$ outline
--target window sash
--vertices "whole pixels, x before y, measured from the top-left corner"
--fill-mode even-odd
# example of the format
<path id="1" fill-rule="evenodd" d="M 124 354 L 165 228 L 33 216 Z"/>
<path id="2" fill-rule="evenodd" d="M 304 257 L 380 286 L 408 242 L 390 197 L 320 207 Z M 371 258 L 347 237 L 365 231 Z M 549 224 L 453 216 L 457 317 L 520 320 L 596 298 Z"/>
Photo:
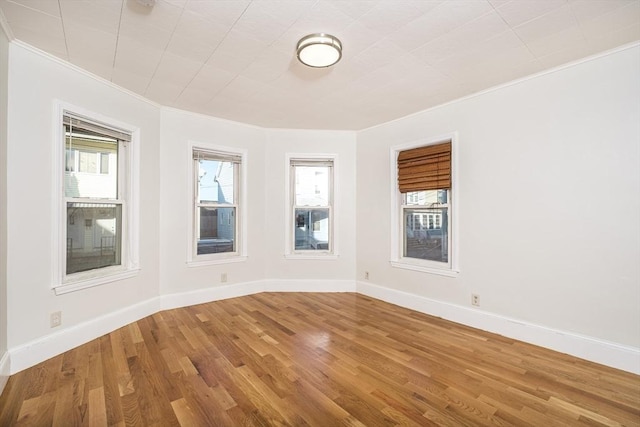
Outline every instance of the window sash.
<path id="1" fill-rule="evenodd" d="M 448 206 L 440 205 L 431 207 L 411 205 L 403 205 L 401 209 L 402 233 L 401 253 L 402 258 L 446 265 L 450 265 L 450 257 L 449 250 L 451 242 L 450 211 Z M 446 259 L 437 259 L 432 255 L 437 255 L 435 250 L 436 246 L 440 247 L 441 253 L 446 253 Z M 416 253 L 429 254 L 429 256 L 421 257 Z M 409 251 L 413 249 L 414 256 L 409 255 Z M 409 234 L 411 234 L 411 241 L 409 241 Z"/>
<path id="2" fill-rule="evenodd" d="M 315 159 L 289 158 L 290 172 L 290 200 L 291 206 L 290 210 L 291 218 L 291 222 L 289 225 L 291 232 L 290 245 L 291 243 L 291 252 L 295 254 L 329 254 L 333 253 L 334 225 L 333 211 L 334 197 L 334 159 Z M 297 226 L 296 210 L 306 210 L 310 211 L 317 210 L 321 211 L 328 210 L 328 234 L 327 249 L 296 249 L 296 230 Z M 296 167 L 328 167 L 328 185 L 327 204 L 317 205 L 302 205 L 296 204 L 297 200 Z"/>
<path id="3" fill-rule="evenodd" d="M 300 206 L 294 205 L 292 211 L 293 224 L 291 224 L 293 231 L 293 236 L 292 248 L 294 253 L 333 253 L 333 209 L 331 205 L 323 206 Z M 300 228 L 300 226 L 297 222 L 297 211 L 327 211 L 327 242 L 326 240 L 327 248 L 325 249 L 296 249 L 296 229 Z M 313 233 L 323 231 L 321 230 L 315 230 L 310 220 L 309 222 L 304 225 L 308 227 L 307 233 L 309 232 Z M 321 242 L 322 244 L 322 241 L 316 241 L 316 243 Z"/>
<path id="4" fill-rule="evenodd" d="M 192 147 L 193 183 L 193 206 L 192 255 L 192 259 L 202 259 L 231 256 L 238 256 L 241 252 L 241 243 L 239 237 L 240 215 L 241 215 L 239 202 L 240 192 L 239 178 L 241 174 L 242 160 L 242 155 L 203 149 Z M 202 207 L 207 208 L 231 209 L 235 212 L 233 228 L 233 251 L 198 254 L 198 243 L 202 240 L 200 236 L 201 218 L 200 212 Z M 220 203 L 216 201 L 200 201 L 199 172 L 199 160 L 206 160 L 222 162 L 229 162 L 234 164 L 233 173 L 233 203 Z"/>
<path id="5" fill-rule="evenodd" d="M 128 143 L 131 139 L 131 135 L 107 125 L 85 119 L 65 111 L 63 115 L 62 125 L 63 131 L 61 149 L 63 153 L 62 160 L 63 188 L 62 195 L 64 224 L 62 228 L 64 238 L 61 242 L 65 248 L 61 263 L 62 285 L 73 283 L 92 278 L 105 276 L 126 269 L 129 255 L 129 218 L 126 188 L 126 184 L 130 178 L 128 164 L 129 160 Z M 67 156 L 68 150 L 66 133 L 76 128 L 81 130 L 90 132 L 93 136 L 115 139 L 117 157 L 115 197 L 75 197 L 67 195 L 66 175 L 70 173 L 79 173 L 80 151 L 70 149 L 74 152 L 72 156 L 74 163 L 73 168 L 76 172 L 67 170 Z M 114 236 L 114 246 L 116 250 L 116 262 L 109 265 L 69 272 L 69 256 L 73 256 L 73 247 L 69 248 L 69 241 L 72 232 L 69 221 L 66 211 L 71 203 L 86 208 L 114 205 L 119 206 L 119 213 L 115 217 L 118 232 Z M 97 170 L 91 174 L 101 174 L 102 154 L 97 151 L 91 151 L 86 153 L 95 157 Z"/>

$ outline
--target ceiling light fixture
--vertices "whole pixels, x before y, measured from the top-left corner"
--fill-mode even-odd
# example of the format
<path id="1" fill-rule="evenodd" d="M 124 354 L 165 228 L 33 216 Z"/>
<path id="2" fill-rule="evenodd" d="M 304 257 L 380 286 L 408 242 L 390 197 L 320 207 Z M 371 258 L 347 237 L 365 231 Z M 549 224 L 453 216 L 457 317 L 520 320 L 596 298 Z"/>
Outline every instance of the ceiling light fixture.
<path id="1" fill-rule="evenodd" d="M 297 43 L 297 56 L 301 63 L 311 67 L 322 68 L 332 66 L 340 60 L 342 56 L 342 44 L 339 39 L 331 35 L 323 33 L 314 33 L 304 37 Z"/>

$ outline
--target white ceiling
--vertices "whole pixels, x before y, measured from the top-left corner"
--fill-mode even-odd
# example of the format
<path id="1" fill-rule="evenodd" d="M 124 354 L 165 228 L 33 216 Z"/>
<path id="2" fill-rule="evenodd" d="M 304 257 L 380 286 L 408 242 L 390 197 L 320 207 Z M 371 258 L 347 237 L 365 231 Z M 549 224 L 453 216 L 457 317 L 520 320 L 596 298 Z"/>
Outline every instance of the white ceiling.
<path id="1" fill-rule="evenodd" d="M 640 40 L 640 0 L 261 0 L 160 0 L 150 9 L 133 0 L 0 0 L 0 22 L 12 37 L 72 63 L 159 104 L 266 127 L 322 129 L 360 129 L 398 118 L 487 88 L 622 45 Z M 296 62 L 295 44 L 303 35 L 321 31 L 337 36 L 344 45 L 343 59 L 331 69 L 310 69 Z"/>

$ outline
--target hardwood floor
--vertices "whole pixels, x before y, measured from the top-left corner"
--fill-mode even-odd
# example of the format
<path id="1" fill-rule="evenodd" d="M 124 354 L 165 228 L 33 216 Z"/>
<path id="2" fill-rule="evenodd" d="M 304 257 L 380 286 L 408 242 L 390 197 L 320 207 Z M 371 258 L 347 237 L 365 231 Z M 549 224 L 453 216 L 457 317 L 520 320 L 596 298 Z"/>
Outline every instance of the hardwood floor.
<path id="1" fill-rule="evenodd" d="M 499 425 L 503 426 L 640 425 L 640 377 L 558 353 L 418 313 L 357 294 L 343 293 L 264 293 L 157 313 L 12 376 L 0 398 L 0 425 L 59 426 L 94 425 L 219 426 L 420 426 L 439 425 L 456 426 Z"/>

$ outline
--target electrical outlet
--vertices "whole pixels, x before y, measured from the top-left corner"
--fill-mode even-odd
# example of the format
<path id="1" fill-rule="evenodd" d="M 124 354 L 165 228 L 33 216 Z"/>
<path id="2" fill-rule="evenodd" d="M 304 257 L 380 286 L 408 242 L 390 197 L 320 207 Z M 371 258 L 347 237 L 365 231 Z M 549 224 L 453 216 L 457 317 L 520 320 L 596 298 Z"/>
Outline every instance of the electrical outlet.
<path id="1" fill-rule="evenodd" d="M 61 325 L 61 311 L 57 311 L 50 314 L 50 327 L 52 328 L 57 327 Z"/>
<path id="2" fill-rule="evenodd" d="M 480 298 L 478 294 L 472 294 L 471 297 L 471 304 L 475 306 L 480 306 Z"/>
<path id="3" fill-rule="evenodd" d="M 364 275 L 365 280 L 369 280 L 369 273 L 370 272 L 366 271 L 365 270 Z"/>
<path id="4" fill-rule="evenodd" d="M 222 283 L 228 282 L 227 281 L 227 273 L 222 273 L 220 279 Z"/>

